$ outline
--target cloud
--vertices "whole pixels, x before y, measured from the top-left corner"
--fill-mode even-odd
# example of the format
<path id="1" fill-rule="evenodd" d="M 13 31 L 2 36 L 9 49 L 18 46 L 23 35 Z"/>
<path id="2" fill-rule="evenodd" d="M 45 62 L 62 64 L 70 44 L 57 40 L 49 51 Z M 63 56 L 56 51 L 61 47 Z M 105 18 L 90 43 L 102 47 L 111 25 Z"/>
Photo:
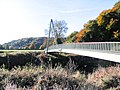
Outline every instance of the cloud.
<path id="1" fill-rule="evenodd" d="M 68 10 L 59 11 L 59 13 L 68 14 L 76 13 L 89 11 L 97 10 L 99 8 L 90 8 L 86 9 L 80 9 Z"/>

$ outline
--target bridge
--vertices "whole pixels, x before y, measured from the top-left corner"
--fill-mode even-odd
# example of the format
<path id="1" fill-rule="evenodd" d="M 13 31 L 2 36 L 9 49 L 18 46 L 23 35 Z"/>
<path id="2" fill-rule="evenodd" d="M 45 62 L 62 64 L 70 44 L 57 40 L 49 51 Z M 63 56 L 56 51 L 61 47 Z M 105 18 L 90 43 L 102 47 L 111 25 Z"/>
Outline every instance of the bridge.
<path id="1" fill-rule="evenodd" d="M 55 45 L 48 47 L 47 52 L 60 52 L 71 53 L 80 55 L 85 56 L 96 58 L 103 59 L 103 60 L 107 60 L 115 62 L 119 62 L 120 64 L 120 42 L 84 42 L 80 43 L 71 43 L 61 44 Z"/>

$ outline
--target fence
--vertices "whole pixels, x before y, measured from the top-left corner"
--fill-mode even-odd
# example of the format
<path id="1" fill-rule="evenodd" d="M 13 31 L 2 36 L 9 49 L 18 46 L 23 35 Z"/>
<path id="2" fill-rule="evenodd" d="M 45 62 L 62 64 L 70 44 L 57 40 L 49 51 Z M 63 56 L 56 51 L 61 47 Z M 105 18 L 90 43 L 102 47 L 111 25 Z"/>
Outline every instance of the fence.
<path id="1" fill-rule="evenodd" d="M 57 49 L 77 49 L 90 50 L 104 51 L 113 51 L 111 52 L 115 51 L 114 52 L 120 51 L 120 42 L 85 42 L 81 43 L 70 43 L 62 44 L 54 45 L 49 47 L 48 50 Z"/>

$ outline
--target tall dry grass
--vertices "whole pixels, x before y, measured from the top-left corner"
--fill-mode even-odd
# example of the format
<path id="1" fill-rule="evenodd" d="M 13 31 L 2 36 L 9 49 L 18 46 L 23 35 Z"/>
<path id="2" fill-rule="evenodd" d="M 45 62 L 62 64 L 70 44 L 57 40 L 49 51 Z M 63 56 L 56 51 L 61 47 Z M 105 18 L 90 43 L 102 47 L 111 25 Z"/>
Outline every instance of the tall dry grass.
<path id="1" fill-rule="evenodd" d="M 65 68 L 64 68 L 59 65 L 55 67 L 52 67 L 52 65 L 45 67 L 43 65 L 41 66 L 27 65 L 23 67 L 15 67 L 10 70 L 4 68 L 4 65 L 1 69 L 0 67 L 0 90 L 120 90 L 120 66 L 116 65 L 118 66 L 105 67 L 107 68 L 100 67 L 95 71 L 92 73 L 87 75 L 83 74 L 78 70 L 75 70 L 76 67 L 74 63 L 70 61 Z"/>
<path id="2" fill-rule="evenodd" d="M 0 71 L 0 83 L 1 87 L 0 90 L 98 90 L 98 87 L 97 87 L 93 85 L 84 83 L 86 82 L 86 80 L 85 75 L 80 73 L 79 71 L 74 71 L 70 68 L 69 68 L 70 70 L 60 67 L 62 66 L 58 66 L 54 68 L 53 68 L 49 66 L 44 68 L 44 67 L 39 66 L 35 66 L 29 65 L 31 66 L 17 67 L 16 67 L 10 70 L 4 69 L 6 68 L 1 68 Z M 72 72 L 69 71 L 72 70 Z"/>
<path id="3" fill-rule="evenodd" d="M 113 66 L 105 68 L 100 67 L 95 71 L 93 73 L 88 75 L 88 79 L 85 81 L 88 83 L 90 83 L 96 86 L 97 86 L 107 89 L 109 88 L 111 90 L 117 90 L 114 88 L 116 88 L 120 87 L 120 66 L 119 65 L 115 66 L 113 68 Z M 119 90 L 120 90 L 120 88 L 118 89 Z"/>

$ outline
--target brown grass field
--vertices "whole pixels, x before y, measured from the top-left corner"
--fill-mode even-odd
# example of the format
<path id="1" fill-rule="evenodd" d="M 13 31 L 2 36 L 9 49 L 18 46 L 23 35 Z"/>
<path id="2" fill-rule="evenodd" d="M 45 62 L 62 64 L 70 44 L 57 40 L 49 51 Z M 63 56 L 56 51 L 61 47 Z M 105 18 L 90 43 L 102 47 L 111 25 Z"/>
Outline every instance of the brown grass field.
<path id="1" fill-rule="evenodd" d="M 113 66 L 103 67 L 99 67 L 96 69 L 91 73 L 85 74 L 79 70 L 77 70 L 73 69 L 77 67 L 74 63 L 68 62 L 65 67 L 63 67 L 59 64 L 54 67 L 50 64 L 44 65 L 44 63 L 39 65 L 35 65 L 31 63 L 21 66 L 15 66 L 10 69 L 6 68 L 5 65 L 2 65 L 0 69 L 0 90 L 120 90 L 120 67 L 119 65 Z M 13 53 L 21 53 L 25 52 L 27 56 L 28 55 L 32 55 L 28 53 L 31 52 L 43 52 L 45 51 L 37 50 L 4 50 L 0 52 L 2 52 L 10 54 Z M 28 59 L 30 58 L 25 58 L 24 55 L 23 53 L 21 59 Z M 18 54 L 19 55 L 14 57 L 12 56 L 15 59 L 14 60 L 22 54 Z M 68 54 L 66 57 L 71 56 L 73 56 Z M 40 54 L 41 57 L 46 56 Z M 58 59 L 55 56 L 56 60 Z M 51 59 L 49 58 L 48 58 L 49 60 Z M 19 61 L 18 59 L 17 63 Z M 12 65 L 14 64 L 9 64 Z M 20 62 L 22 62 L 21 60 Z"/>

